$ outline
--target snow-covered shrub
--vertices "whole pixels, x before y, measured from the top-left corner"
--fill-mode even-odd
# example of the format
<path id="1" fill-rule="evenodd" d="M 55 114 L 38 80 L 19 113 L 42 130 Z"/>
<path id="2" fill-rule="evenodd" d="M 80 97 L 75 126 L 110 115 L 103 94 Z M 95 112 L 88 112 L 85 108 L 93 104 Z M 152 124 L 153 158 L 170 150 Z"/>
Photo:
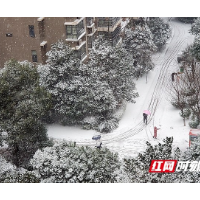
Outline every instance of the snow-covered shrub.
<path id="1" fill-rule="evenodd" d="M 197 128 L 198 124 L 199 126 L 199 121 L 197 116 L 193 113 L 191 113 L 189 125 L 191 128 Z"/>
<path id="2" fill-rule="evenodd" d="M 192 128 L 196 129 L 199 124 L 199 121 L 197 120 L 191 120 L 189 123 L 190 128 Z"/>
<path id="3" fill-rule="evenodd" d="M 100 122 L 99 127 L 98 125 L 97 131 L 101 132 L 102 133 L 108 133 L 117 128 L 118 126 L 118 121 L 114 118 L 112 119 L 105 119 L 104 121 Z"/>
<path id="4" fill-rule="evenodd" d="M 82 125 L 83 129 L 87 129 L 88 130 L 92 129 L 96 129 L 98 125 L 98 117 L 93 116 L 89 116 L 89 117 L 84 118 L 82 122 Z"/>
<path id="5" fill-rule="evenodd" d="M 200 34 L 196 36 L 194 40 L 192 47 L 191 45 L 191 50 L 192 56 L 194 56 L 198 62 L 199 60 L 200 62 Z"/>
<path id="6" fill-rule="evenodd" d="M 191 113 L 190 109 L 188 108 L 184 108 L 182 113 L 182 111 L 179 112 L 179 113 L 181 117 L 185 118 L 189 118 L 189 117 Z"/>
<path id="7" fill-rule="evenodd" d="M 200 33 L 200 18 L 196 18 L 198 19 L 194 20 L 194 23 L 193 23 L 189 32 L 193 34 L 194 35 L 199 35 Z"/>
<path id="8" fill-rule="evenodd" d="M 64 142 L 58 142 L 52 147 L 48 147 L 37 151 L 34 156 L 30 163 L 31 163 L 36 173 L 38 173 L 42 181 L 42 182 L 61 183 L 87 183 L 85 182 L 94 183 L 104 183 L 115 182 L 118 175 L 114 172 L 120 168 L 120 163 L 118 159 L 118 155 L 111 152 L 106 148 L 97 149 L 86 146 L 82 147 L 71 144 Z"/>
<path id="9" fill-rule="evenodd" d="M 171 101 L 171 103 L 174 107 L 179 109 L 185 107 L 186 105 L 186 103 L 184 102 L 178 101 L 178 99 L 172 98 Z"/>
<path id="10" fill-rule="evenodd" d="M 1 156 L 0 157 L 0 183 L 33 183 L 40 182 L 39 177 L 38 179 L 34 173 L 35 172 L 29 172 L 26 170 L 22 168 L 16 168 L 16 166 L 8 162 Z"/>
<path id="11" fill-rule="evenodd" d="M 121 119 L 126 109 L 126 103 L 127 102 L 123 101 L 120 107 L 117 109 L 116 110 L 113 114 L 112 117 L 118 121 Z"/>
<path id="12" fill-rule="evenodd" d="M 198 18 L 196 17 L 177 17 L 178 20 L 185 23 L 192 23 Z"/>

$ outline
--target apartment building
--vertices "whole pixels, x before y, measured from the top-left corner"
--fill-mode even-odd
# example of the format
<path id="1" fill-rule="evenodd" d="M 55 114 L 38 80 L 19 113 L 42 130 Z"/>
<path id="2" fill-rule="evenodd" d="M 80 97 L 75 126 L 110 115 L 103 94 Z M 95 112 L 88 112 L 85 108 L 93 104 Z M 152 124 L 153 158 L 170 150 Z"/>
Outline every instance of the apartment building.
<path id="1" fill-rule="evenodd" d="M 27 60 L 34 63 L 45 63 L 46 59 L 46 54 L 50 49 L 52 44 L 56 42 L 61 39 L 66 41 L 75 51 L 78 58 L 80 58 L 83 62 L 87 61 L 89 52 L 97 35 L 104 35 L 110 42 L 113 46 L 117 45 L 120 41 L 121 21 L 121 17 L 12 17 L 6 18 L 0 17 L 0 67 L 2 68 L 5 62 L 13 58 L 20 61 Z"/>

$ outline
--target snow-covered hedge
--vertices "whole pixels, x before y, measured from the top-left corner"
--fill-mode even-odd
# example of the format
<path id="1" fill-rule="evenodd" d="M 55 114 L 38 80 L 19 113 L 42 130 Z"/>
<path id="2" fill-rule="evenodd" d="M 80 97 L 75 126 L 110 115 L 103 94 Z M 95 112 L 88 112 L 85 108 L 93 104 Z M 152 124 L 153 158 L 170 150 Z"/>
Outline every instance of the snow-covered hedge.
<path id="1" fill-rule="evenodd" d="M 61 183 L 82 183 L 86 182 L 95 183 L 104 183 L 115 182 L 118 175 L 114 172 L 120 168 L 120 164 L 118 159 L 118 155 L 111 152 L 106 148 L 98 149 L 93 148 L 89 147 L 81 147 L 77 146 L 73 143 L 70 144 L 65 142 L 58 142 L 52 147 L 48 147 L 37 151 L 34 156 L 30 163 L 33 167 L 36 173 L 38 173 L 42 180 L 42 182 Z"/>

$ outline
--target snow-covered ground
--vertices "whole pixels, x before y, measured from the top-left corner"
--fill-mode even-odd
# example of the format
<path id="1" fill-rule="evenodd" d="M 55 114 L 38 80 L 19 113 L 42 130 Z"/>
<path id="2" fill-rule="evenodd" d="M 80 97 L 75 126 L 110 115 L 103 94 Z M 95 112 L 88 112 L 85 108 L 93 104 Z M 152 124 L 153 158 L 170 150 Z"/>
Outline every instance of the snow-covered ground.
<path id="1" fill-rule="evenodd" d="M 139 93 L 140 97 L 136 99 L 136 104 L 127 104 L 126 110 L 119 124 L 119 127 L 111 133 L 105 134 L 101 134 L 103 145 L 116 152 L 118 152 L 120 157 L 136 156 L 140 152 L 144 151 L 146 148 L 146 140 L 153 144 L 160 142 L 167 136 L 173 136 L 174 140 L 174 146 L 178 146 L 181 150 L 185 150 L 188 146 L 189 132 L 190 129 L 188 125 L 184 126 L 183 121 L 179 114 L 179 110 L 175 109 L 168 100 L 168 95 L 166 87 L 166 83 L 171 80 L 171 73 L 179 70 L 177 59 L 177 54 L 193 42 L 194 38 L 188 31 L 192 25 L 179 22 L 172 18 L 173 19 L 169 22 L 172 29 L 172 36 L 163 50 L 152 57 L 155 64 L 155 68 L 145 76 L 136 81 L 136 86 Z M 79 144 L 84 145 L 96 145 L 92 139 L 93 135 L 100 134 L 93 130 L 84 130 L 78 127 L 73 127 L 57 125 L 50 125 L 47 127 L 49 137 L 60 139 L 64 139 L 68 141 L 75 141 Z M 148 123 L 146 126 L 143 122 L 142 112 L 147 109 L 150 110 L 151 114 L 148 118 Z M 153 139 L 153 127 L 155 126 L 159 127 L 158 134 L 158 139 Z"/>

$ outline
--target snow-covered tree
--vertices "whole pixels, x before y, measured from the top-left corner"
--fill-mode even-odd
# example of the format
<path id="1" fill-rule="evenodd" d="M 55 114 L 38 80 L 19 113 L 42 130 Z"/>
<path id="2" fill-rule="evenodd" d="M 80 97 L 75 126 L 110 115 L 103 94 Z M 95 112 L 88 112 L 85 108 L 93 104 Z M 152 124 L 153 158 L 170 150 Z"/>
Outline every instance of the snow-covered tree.
<path id="1" fill-rule="evenodd" d="M 0 155 L 0 183 L 36 183 L 40 182 L 39 177 L 38 179 L 34 173 L 35 172 L 30 172 L 22 168 L 19 168 L 19 169 L 14 165 L 8 162 Z"/>
<path id="2" fill-rule="evenodd" d="M 168 160 L 173 159 L 172 149 L 173 137 L 165 137 L 167 138 L 163 140 L 163 143 L 159 143 L 158 145 L 152 146 L 149 142 L 145 143 L 147 144 L 147 148 L 144 153 L 139 153 L 139 154 L 136 158 L 124 159 L 124 169 L 131 181 L 131 182 L 138 183 L 143 183 L 150 182 L 155 183 L 159 182 L 159 183 L 163 182 L 168 182 L 169 180 L 165 178 L 167 177 L 167 173 L 161 173 L 163 174 L 157 173 L 149 173 L 149 169 L 151 161 L 152 160 Z"/>
<path id="3" fill-rule="evenodd" d="M 200 34 L 200 18 L 197 18 L 192 25 L 190 31 L 188 31 L 194 35 L 196 35 L 196 36 Z"/>
<path id="4" fill-rule="evenodd" d="M 60 41 L 52 45 L 51 50 L 47 54 L 48 58 L 47 60 L 47 64 L 43 66 L 38 66 L 38 70 L 40 74 L 40 82 L 48 91 L 52 95 L 53 109 L 53 116 L 57 118 L 57 120 L 66 124 L 76 124 L 80 122 L 85 117 L 93 115 L 100 115 L 104 113 L 111 112 L 116 106 L 116 101 L 112 90 L 108 84 L 104 81 L 99 80 L 88 67 L 80 62 L 75 53 L 69 46 L 62 41 Z"/>
<path id="5" fill-rule="evenodd" d="M 133 60 L 126 50 L 119 45 L 115 47 L 110 46 L 108 42 L 100 35 L 95 41 L 92 49 L 90 53 L 90 60 L 88 64 L 87 63 L 88 68 L 92 69 L 93 73 L 100 81 L 108 83 L 109 86 L 113 92 L 113 94 L 119 104 L 121 104 L 123 100 L 135 103 L 135 98 L 138 97 L 138 93 L 135 92 L 135 85 L 133 77 L 134 77 L 135 69 L 133 66 Z"/>
<path id="6" fill-rule="evenodd" d="M 135 75 L 137 78 L 141 76 L 145 73 L 153 69 L 154 65 L 151 58 L 153 52 L 156 51 L 156 47 L 153 41 L 153 37 L 151 32 L 148 26 L 147 25 L 139 26 L 139 25 L 134 28 L 134 30 L 130 29 L 126 29 L 125 32 L 125 36 L 123 42 L 124 48 L 129 52 L 132 57 L 134 61 Z"/>
<path id="7" fill-rule="evenodd" d="M 46 134 L 46 129 L 41 122 L 41 118 L 46 112 L 50 107 L 50 96 L 43 88 L 39 86 L 39 76 L 35 67 L 30 63 L 26 62 L 20 63 L 16 61 L 10 61 L 6 63 L 4 68 L 0 72 L 0 122 L 1 132 L 6 132 L 6 136 L 5 134 L 4 137 L 9 149 L 12 162 L 18 167 L 22 165 L 26 165 L 28 161 L 36 151 L 39 148 L 47 146 L 48 142 L 48 138 Z"/>
<path id="8" fill-rule="evenodd" d="M 200 34 L 196 36 L 194 40 L 193 44 L 191 48 L 191 52 L 193 57 L 198 61 L 200 61 Z"/>
<path id="9" fill-rule="evenodd" d="M 177 17 L 178 20 L 185 23 L 193 23 L 196 18 L 197 20 L 197 17 Z"/>
<path id="10" fill-rule="evenodd" d="M 154 18 L 150 18 L 149 22 L 148 20 L 148 25 L 153 36 L 153 41 L 155 45 L 156 45 L 159 50 L 164 46 L 169 38 L 170 38 L 171 32 L 169 24 L 165 22 L 161 18 L 157 17 L 152 17 Z"/>
<path id="11" fill-rule="evenodd" d="M 98 149 L 93 148 L 89 147 L 78 146 L 74 143 L 68 143 L 64 142 L 58 142 L 52 147 L 48 147 L 37 151 L 34 156 L 30 163 L 31 163 L 35 172 L 39 174 L 42 182 L 55 183 L 104 183 L 111 183 L 116 181 L 117 174 L 115 173 L 120 167 L 120 163 L 118 159 L 118 155 L 111 152 L 106 148 Z"/>

